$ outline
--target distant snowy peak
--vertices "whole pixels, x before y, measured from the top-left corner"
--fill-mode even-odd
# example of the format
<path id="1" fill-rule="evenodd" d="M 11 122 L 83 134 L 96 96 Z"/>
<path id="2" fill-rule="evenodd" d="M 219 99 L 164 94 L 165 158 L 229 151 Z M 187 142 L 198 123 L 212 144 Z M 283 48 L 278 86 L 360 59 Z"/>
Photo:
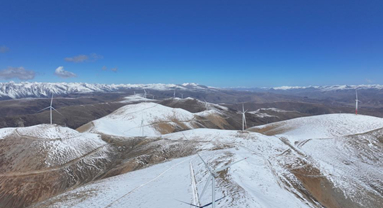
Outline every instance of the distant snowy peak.
<path id="1" fill-rule="evenodd" d="M 111 92 L 116 92 L 125 90 L 130 89 L 141 89 L 164 90 L 200 90 L 211 89 L 213 88 L 200 85 L 194 83 L 174 84 L 160 84 L 162 83 L 154 84 L 99 84 L 77 83 L 52 83 L 30 82 L 23 82 L 19 83 L 10 82 L 6 83 L 0 83 L 0 98 L 8 97 L 14 99 L 18 98 L 35 97 L 46 97 L 52 94 L 56 94 L 61 95 L 79 93 L 88 93 Z"/>
<path id="2" fill-rule="evenodd" d="M 342 85 L 324 86 L 288 86 L 274 87 L 269 89 L 276 90 L 299 90 L 312 89 L 316 89 L 322 91 L 326 91 L 345 90 L 366 89 L 374 89 L 381 90 L 383 89 L 383 85 L 379 85 L 378 84 L 374 85 Z"/>

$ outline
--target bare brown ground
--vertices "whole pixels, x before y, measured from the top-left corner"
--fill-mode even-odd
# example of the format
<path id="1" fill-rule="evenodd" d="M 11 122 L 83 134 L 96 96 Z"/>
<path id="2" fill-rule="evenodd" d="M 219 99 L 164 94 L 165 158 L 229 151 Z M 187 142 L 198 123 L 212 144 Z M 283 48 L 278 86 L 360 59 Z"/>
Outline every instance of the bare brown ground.
<path id="1" fill-rule="evenodd" d="M 76 130 L 81 133 L 88 131 L 94 127 L 94 126 L 93 122 L 90 122 L 77 128 Z"/>
<path id="2" fill-rule="evenodd" d="M 333 183 L 321 174 L 320 170 L 306 163 L 305 165 L 300 168 L 289 171 L 294 174 L 296 178 L 300 181 L 305 189 L 300 191 L 303 193 L 307 190 L 312 197 L 322 205 L 328 208 L 352 208 L 361 207 L 360 205 L 345 196 L 341 190 L 335 187 Z"/>
<path id="3" fill-rule="evenodd" d="M 175 130 L 174 126 L 170 124 L 167 122 L 159 122 L 154 124 L 153 125 L 153 126 L 156 130 L 162 134 L 165 134 L 174 132 Z"/>
<path id="4" fill-rule="evenodd" d="M 263 127 L 262 128 L 256 127 L 248 129 L 250 131 L 260 133 L 269 136 L 273 136 L 278 134 L 282 134 L 293 129 L 294 128 L 291 128 L 283 127 L 283 124 L 279 124 L 281 123 L 277 124 L 270 124 Z"/>
<path id="5" fill-rule="evenodd" d="M 208 120 L 209 121 L 215 125 L 219 128 L 221 129 L 225 129 L 225 127 L 230 126 L 228 122 L 222 117 L 218 115 L 215 114 L 211 114 L 206 117 Z"/>

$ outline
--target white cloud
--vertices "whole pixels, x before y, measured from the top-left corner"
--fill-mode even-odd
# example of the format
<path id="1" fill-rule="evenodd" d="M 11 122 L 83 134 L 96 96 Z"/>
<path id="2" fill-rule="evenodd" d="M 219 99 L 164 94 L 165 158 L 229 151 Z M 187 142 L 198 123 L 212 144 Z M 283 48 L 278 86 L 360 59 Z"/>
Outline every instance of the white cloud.
<path id="1" fill-rule="evenodd" d="M 102 69 L 104 71 L 110 70 L 114 72 L 117 72 L 118 70 L 118 68 L 116 67 L 108 69 L 106 66 L 103 66 Z"/>
<path id="2" fill-rule="evenodd" d="M 93 53 L 88 56 L 89 55 L 80 55 L 72 57 L 68 57 L 64 59 L 65 61 L 70 62 L 78 63 L 85 62 L 93 62 L 103 58 L 103 56 L 101 55 L 95 54 L 97 53 Z"/>
<path id="3" fill-rule="evenodd" d="M 0 46 L 0 53 L 5 53 L 9 51 L 9 48 L 5 46 Z"/>
<path id="4" fill-rule="evenodd" d="M 370 84 L 374 82 L 373 80 L 366 78 L 365 81 Z"/>
<path id="5" fill-rule="evenodd" d="M 27 70 L 23 67 L 7 67 L 9 68 L 0 71 L 0 79 L 11 79 L 16 78 L 20 80 L 29 80 L 34 79 L 34 78 L 36 74 L 33 70 Z"/>
<path id="6" fill-rule="evenodd" d="M 76 74 L 73 73 L 68 71 L 65 71 L 63 66 L 59 66 L 55 71 L 55 75 L 61 77 L 61 78 L 65 78 L 76 77 Z"/>

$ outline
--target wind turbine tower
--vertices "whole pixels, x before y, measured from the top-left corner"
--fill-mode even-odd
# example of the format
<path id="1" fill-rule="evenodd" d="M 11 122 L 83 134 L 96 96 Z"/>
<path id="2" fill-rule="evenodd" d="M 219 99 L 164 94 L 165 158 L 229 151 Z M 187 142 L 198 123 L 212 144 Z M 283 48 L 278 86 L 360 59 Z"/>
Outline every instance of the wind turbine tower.
<path id="1" fill-rule="evenodd" d="M 355 90 L 356 94 L 356 99 L 355 112 L 356 116 L 358 113 L 358 104 L 360 101 L 358 99 L 358 95 L 357 90 Z"/>
<path id="2" fill-rule="evenodd" d="M 211 179 L 212 183 L 212 200 L 211 205 L 212 203 L 212 208 L 215 208 L 215 204 L 217 200 L 215 198 L 215 178 L 219 177 L 218 176 L 218 172 L 222 171 L 239 162 L 243 160 L 248 159 L 246 158 L 242 159 L 217 169 L 212 169 L 202 158 L 199 154 L 198 155 L 202 161 L 204 163 L 210 174 L 202 192 L 200 196 L 198 197 L 201 199 L 208 186 L 210 182 Z"/>
<path id="3" fill-rule="evenodd" d="M 141 133 L 143 137 L 144 135 L 144 127 L 143 123 L 144 123 L 143 117 L 142 116 L 141 123 Z"/>
<path id="4" fill-rule="evenodd" d="M 209 110 L 209 106 L 210 107 L 208 102 L 205 100 L 204 99 L 205 103 L 205 106 L 206 110 Z"/>
<path id="5" fill-rule="evenodd" d="M 244 107 L 244 104 L 242 104 L 242 113 L 241 111 L 242 117 L 242 131 L 244 131 L 247 127 L 246 118 L 245 113 L 248 111 L 246 110 L 245 112 Z"/>
<path id="6" fill-rule="evenodd" d="M 39 111 L 45 111 L 43 110 L 49 109 L 50 111 L 50 124 L 52 124 L 52 119 L 53 121 L 52 114 L 52 110 L 56 111 L 58 113 L 63 116 L 63 115 L 52 106 L 53 102 L 53 93 L 52 95 L 50 104 L 51 105 Z"/>
<path id="7" fill-rule="evenodd" d="M 147 96 L 147 93 L 145 89 L 144 90 L 144 98 L 148 97 Z"/>
<path id="8" fill-rule="evenodd" d="M 176 93 L 174 89 L 173 95 L 173 99 L 175 99 Z"/>

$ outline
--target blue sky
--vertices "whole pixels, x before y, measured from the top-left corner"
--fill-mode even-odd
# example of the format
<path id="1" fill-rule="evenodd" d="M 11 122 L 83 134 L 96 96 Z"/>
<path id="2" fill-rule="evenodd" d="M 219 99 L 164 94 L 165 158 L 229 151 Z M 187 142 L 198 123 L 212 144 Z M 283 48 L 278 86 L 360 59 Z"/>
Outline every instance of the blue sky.
<path id="1" fill-rule="evenodd" d="M 244 86 L 253 87 L 292 85 L 374 84 L 383 84 L 383 1 L 379 0 L 358 1 L 354 0 L 323 1 L 305 0 L 246 0 L 238 1 L 216 0 L 202 1 L 197 0 L 133 1 L 71 1 L 13 1 L 5 0 L 0 2 L 0 81 L 70 82 L 109 83 L 175 83 L 194 82 L 211 86 L 226 87 Z"/>

